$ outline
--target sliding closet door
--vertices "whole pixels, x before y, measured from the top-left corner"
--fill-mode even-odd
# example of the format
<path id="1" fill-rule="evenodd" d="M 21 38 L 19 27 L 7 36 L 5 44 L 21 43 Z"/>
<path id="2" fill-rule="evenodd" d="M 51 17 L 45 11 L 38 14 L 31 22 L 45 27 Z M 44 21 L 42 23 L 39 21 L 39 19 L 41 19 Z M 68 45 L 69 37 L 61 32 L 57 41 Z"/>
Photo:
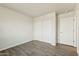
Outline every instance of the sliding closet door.
<path id="1" fill-rule="evenodd" d="M 36 17 L 33 21 L 34 27 L 33 25 L 34 30 L 33 28 L 34 36 L 34 40 L 37 40 L 49 43 L 53 45 L 55 45 L 55 42 L 56 38 L 55 40 L 56 34 L 56 30 L 55 32 L 56 28 L 55 29 L 56 25 L 55 27 L 56 22 L 55 24 L 56 20 L 55 17 L 55 13 L 51 13 L 38 17 Z"/>
<path id="2" fill-rule="evenodd" d="M 43 40 L 50 43 L 51 37 L 50 39 L 51 33 L 50 34 L 51 29 L 50 31 L 51 26 L 50 23 L 50 19 L 48 17 L 44 17 L 44 20 L 42 22 L 42 30 Z"/>
<path id="3" fill-rule="evenodd" d="M 51 27 L 52 28 L 51 24 L 52 26 L 51 21 L 51 19 L 49 17 L 45 16 L 44 17 L 40 17 L 34 21 L 34 34 L 35 32 L 34 36 L 35 34 L 34 39 L 36 40 L 40 40 L 41 41 L 50 43 L 50 41 L 52 40 L 51 36 L 52 38 L 51 32 L 52 34 L 51 29 L 52 31 Z"/>
<path id="4" fill-rule="evenodd" d="M 74 46 L 75 41 L 76 42 L 74 38 L 74 18 L 72 17 L 68 17 L 66 18 L 61 18 L 60 21 L 60 43 L 68 45 Z"/>

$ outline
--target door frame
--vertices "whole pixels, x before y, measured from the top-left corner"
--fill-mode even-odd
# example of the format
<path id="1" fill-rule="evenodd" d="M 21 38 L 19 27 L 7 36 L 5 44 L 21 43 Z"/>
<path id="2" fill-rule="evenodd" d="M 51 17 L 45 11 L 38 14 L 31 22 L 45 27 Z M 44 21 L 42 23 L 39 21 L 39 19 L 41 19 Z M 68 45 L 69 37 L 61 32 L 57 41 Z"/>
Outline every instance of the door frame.
<path id="1" fill-rule="evenodd" d="M 74 32 L 74 29 L 73 29 L 73 36 L 75 35 L 75 38 L 73 37 L 73 40 L 76 40 L 76 43 L 74 47 L 77 47 L 77 19 L 76 19 L 76 16 L 73 16 L 73 22 L 75 21 L 75 24 L 76 26 L 74 26 L 74 23 L 73 23 L 73 28 L 75 27 L 75 32 Z M 58 30 L 57 30 L 58 33 L 57 33 L 58 35 L 57 35 L 58 37 L 57 37 L 57 42 L 56 43 L 57 46 L 60 43 L 60 17 L 59 16 L 57 17 L 57 22 L 58 24 L 57 24 L 57 28 Z M 74 34 L 75 33 L 75 34 Z"/>

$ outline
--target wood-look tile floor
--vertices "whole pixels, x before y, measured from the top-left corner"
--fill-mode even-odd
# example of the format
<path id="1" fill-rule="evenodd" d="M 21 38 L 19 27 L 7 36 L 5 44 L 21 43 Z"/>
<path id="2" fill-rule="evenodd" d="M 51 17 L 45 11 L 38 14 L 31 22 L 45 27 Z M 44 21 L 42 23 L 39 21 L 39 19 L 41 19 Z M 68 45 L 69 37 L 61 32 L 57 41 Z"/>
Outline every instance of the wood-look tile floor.
<path id="1" fill-rule="evenodd" d="M 31 41 L 27 43 L 14 47 L 0 52 L 0 55 L 3 56 L 77 56 L 76 48 L 68 46 L 62 45 L 57 46 L 53 46 L 48 43 L 43 42 L 35 40 Z"/>

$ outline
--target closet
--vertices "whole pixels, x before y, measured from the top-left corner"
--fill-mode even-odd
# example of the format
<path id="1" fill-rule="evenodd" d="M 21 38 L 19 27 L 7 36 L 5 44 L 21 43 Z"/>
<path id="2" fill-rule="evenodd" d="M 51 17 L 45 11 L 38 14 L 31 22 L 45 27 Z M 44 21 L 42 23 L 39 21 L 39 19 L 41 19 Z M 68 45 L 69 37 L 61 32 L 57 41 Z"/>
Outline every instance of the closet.
<path id="1" fill-rule="evenodd" d="M 56 43 L 56 39 L 55 41 L 56 37 L 56 22 L 55 13 L 49 13 L 35 18 L 34 17 L 33 23 L 34 29 L 33 33 L 34 31 L 34 38 L 32 39 L 37 40 L 45 42 L 50 43 L 53 45 L 57 44 Z"/>

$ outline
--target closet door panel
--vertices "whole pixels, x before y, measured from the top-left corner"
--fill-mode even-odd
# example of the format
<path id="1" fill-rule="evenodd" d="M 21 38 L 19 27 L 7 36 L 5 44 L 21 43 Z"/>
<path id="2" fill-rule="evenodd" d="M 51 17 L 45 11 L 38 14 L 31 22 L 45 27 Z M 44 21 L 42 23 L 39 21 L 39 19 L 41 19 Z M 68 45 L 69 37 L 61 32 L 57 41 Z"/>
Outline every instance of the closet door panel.
<path id="1" fill-rule="evenodd" d="M 43 33 L 42 31 L 43 36 L 43 40 L 46 42 L 50 43 L 51 37 L 49 36 L 51 36 L 50 32 L 51 24 L 50 26 L 50 21 L 49 17 L 45 17 L 42 23 L 42 27 L 43 25 L 42 29 Z"/>

